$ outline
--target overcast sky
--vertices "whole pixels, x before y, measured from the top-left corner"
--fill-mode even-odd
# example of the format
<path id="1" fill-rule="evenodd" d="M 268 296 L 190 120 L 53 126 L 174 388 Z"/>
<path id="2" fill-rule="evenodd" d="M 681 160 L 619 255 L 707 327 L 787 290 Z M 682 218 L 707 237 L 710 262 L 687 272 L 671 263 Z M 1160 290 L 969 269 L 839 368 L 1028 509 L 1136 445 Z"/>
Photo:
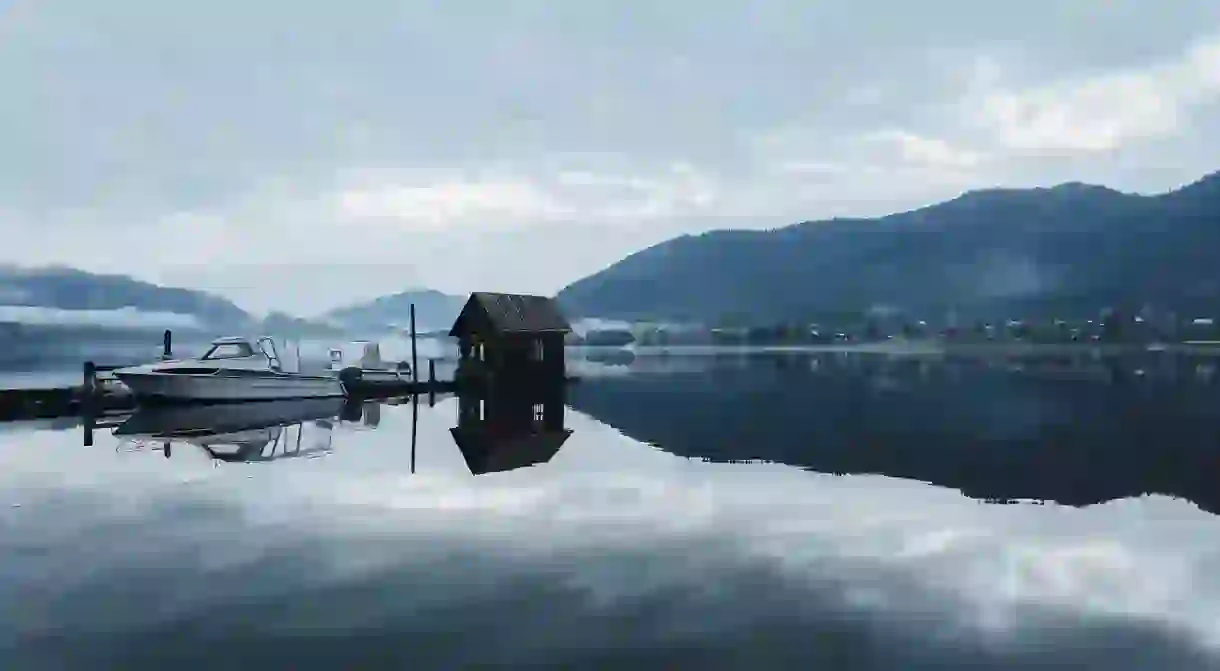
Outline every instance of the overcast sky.
<path id="1" fill-rule="evenodd" d="M 311 313 L 353 299 L 422 285 L 456 293 L 479 289 L 549 293 L 636 250 L 680 233 L 727 227 L 763 228 L 830 216 L 884 214 L 992 185 L 1032 186 L 1079 180 L 1143 192 L 1165 191 L 1220 168 L 1220 6 L 1216 0 L 937 0 L 748 1 L 682 0 L 251 2 L 178 3 L 161 0 L 0 0 L 0 216 L 6 235 L 0 261 L 57 263 L 220 291 L 246 307 Z"/>

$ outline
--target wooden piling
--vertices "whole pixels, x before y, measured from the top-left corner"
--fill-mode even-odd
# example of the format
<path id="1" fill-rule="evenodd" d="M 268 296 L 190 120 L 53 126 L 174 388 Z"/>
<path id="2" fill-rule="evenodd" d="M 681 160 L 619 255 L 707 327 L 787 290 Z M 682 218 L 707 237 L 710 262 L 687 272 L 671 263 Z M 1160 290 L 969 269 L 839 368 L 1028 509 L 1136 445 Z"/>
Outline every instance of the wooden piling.
<path id="1" fill-rule="evenodd" d="M 82 392 L 82 402 L 89 402 L 94 398 L 97 392 L 97 369 L 96 364 L 92 361 L 85 361 L 83 365 Z"/>
<path id="2" fill-rule="evenodd" d="M 85 411 L 82 422 L 83 432 L 83 446 L 88 447 L 92 447 L 94 443 L 95 415 L 91 412 Z"/>
<path id="3" fill-rule="evenodd" d="M 168 360 L 172 358 L 172 330 L 166 329 L 163 334 L 163 345 L 162 360 Z"/>
<path id="4" fill-rule="evenodd" d="M 428 361 L 429 365 L 428 394 L 429 398 L 429 407 L 435 407 L 436 382 L 435 359 L 430 357 Z"/>

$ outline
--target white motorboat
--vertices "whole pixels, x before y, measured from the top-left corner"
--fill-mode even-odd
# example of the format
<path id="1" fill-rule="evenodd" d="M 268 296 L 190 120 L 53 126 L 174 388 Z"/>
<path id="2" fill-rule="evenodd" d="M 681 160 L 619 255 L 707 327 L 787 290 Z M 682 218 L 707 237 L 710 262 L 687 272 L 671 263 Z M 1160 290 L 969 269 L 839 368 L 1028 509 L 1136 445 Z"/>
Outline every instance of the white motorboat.
<path id="1" fill-rule="evenodd" d="M 351 345 L 359 346 L 361 350 L 359 362 L 355 365 L 346 365 L 347 353 L 343 347 L 330 348 L 330 370 L 342 374 L 346 368 L 359 368 L 359 380 L 365 383 L 375 384 L 380 383 L 407 383 L 413 380 L 411 366 L 406 362 L 388 362 L 381 360 L 379 343 L 370 341 L 354 341 Z"/>
<path id="2" fill-rule="evenodd" d="M 233 402 L 242 401 L 342 397 L 346 393 L 338 377 L 330 374 L 312 375 L 284 371 L 273 339 L 264 336 L 253 342 L 243 337 L 226 337 L 213 341 L 209 350 L 200 358 L 164 361 L 116 370 L 113 374 L 141 401 L 199 402 Z"/>

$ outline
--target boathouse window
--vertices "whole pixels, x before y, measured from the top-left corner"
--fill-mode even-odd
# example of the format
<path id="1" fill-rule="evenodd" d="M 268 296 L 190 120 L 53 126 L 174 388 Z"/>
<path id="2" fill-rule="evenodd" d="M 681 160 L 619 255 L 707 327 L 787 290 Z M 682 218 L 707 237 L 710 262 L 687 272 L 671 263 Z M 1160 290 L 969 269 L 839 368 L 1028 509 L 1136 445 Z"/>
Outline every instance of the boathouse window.
<path id="1" fill-rule="evenodd" d="M 540 362 L 544 360 L 544 353 L 545 349 L 544 344 L 541 340 L 533 340 L 531 347 L 531 358 L 533 361 Z"/>
<path id="2" fill-rule="evenodd" d="M 544 419 L 545 408 L 544 404 L 533 404 L 533 416 L 535 422 L 542 422 Z"/>
<path id="3" fill-rule="evenodd" d="M 242 358 L 249 357 L 254 354 L 253 350 L 248 343 L 240 342 L 242 343 L 223 343 L 214 345 L 201 359 L 208 360 Z"/>

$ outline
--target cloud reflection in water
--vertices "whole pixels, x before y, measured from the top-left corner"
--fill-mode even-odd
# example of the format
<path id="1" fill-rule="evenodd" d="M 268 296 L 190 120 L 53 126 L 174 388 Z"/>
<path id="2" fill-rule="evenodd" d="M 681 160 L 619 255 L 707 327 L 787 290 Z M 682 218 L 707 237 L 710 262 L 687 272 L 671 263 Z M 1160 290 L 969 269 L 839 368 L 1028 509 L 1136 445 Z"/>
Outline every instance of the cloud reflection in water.
<path id="1" fill-rule="evenodd" d="M 268 655 L 321 669 L 329 661 L 408 659 L 445 668 L 481 657 L 509 663 L 702 663 L 710 668 L 795 660 L 837 660 L 847 666 L 921 668 L 1063 662 L 1128 668 L 1161 665 L 1193 669 L 1220 639 L 1220 550 L 1216 518 L 1184 502 L 1149 496 L 1080 509 L 1049 505 L 986 505 L 948 489 L 880 476 L 837 477 L 771 464 L 714 464 L 679 458 L 628 438 L 588 416 L 568 411 L 571 438 L 547 464 L 473 478 L 447 431 L 456 416 L 456 400 L 421 409 L 417 475 L 408 471 L 410 408 L 384 408 L 377 431 L 334 430 L 334 451 L 325 458 L 212 468 L 206 459 L 116 453 L 108 436 L 83 449 L 62 431 L 8 435 L 0 446 L 0 618 L 9 634 L 0 646 L 0 658 L 99 660 L 126 668 L 148 668 L 207 649 L 219 659 Z"/>

